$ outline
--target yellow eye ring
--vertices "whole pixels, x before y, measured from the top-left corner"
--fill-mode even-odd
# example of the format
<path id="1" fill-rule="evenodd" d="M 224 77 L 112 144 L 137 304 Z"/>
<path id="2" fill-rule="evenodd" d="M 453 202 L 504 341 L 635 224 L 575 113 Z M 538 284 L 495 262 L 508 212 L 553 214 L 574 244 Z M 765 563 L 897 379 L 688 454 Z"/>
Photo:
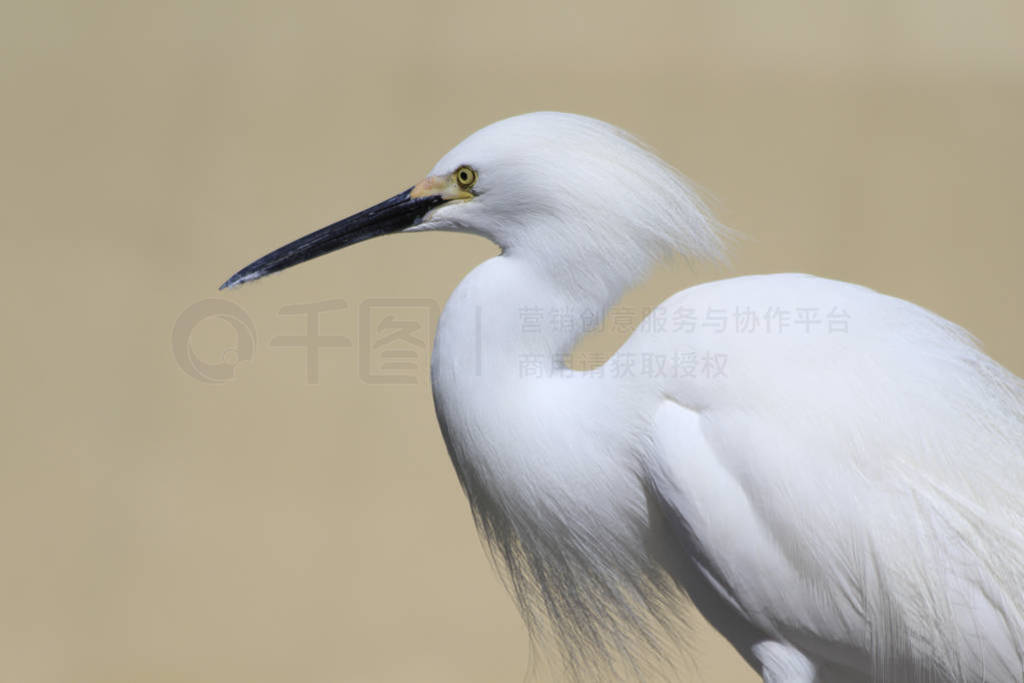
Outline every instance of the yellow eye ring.
<path id="1" fill-rule="evenodd" d="M 473 186 L 477 179 L 477 174 L 471 167 L 463 165 L 459 167 L 454 174 L 454 178 L 461 189 L 467 190 Z"/>

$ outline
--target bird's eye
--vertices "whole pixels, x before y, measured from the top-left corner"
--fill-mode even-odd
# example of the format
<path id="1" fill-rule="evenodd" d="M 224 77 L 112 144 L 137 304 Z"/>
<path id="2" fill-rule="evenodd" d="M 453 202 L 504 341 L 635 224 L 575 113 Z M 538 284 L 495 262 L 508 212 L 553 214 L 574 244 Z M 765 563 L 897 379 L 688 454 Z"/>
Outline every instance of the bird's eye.
<path id="1" fill-rule="evenodd" d="M 461 166 L 456 171 L 454 175 L 457 183 L 464 190 L 471 188 L 476 181 L 477 175 L 475 171 L 469 166 Z"/>

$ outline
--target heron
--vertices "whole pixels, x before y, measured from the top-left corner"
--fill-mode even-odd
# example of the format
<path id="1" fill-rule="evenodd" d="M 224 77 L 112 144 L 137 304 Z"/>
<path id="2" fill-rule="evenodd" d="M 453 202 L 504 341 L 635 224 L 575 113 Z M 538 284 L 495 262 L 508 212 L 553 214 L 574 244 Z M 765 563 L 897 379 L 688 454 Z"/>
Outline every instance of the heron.
<path id="1" fill-rule="evenodd" d="M 525 326 L 522 310 L 593 311 L 599 319 L 658 263 L 679 253 L 689 261 L 722 261 L 730 240 L 686 178 L 637 139 L 613 125 L 575 114 L 541 112 L 509 117 L 476 131 L 449 151 L 422 180 L 394 197 L 285 245 L 233 274 L 221 288 L 233 287 L 373 237 L 400 232 L 451 231 L 486 237 L 500 252 L 473 269 L 452 292 L 438 322 L 431 362 L 431 382 L 439 427 L 476 524 L 535 641 L 553 644 L 566 676 L 578 680 L 676 675 L 669 653 L 684 639 L 689 607 L 694 606 L 766 682 L 955 681 L 1024 681 L 1024 382 L 985 354 L 965 330 L 918 305 L 860 286 L 805 274 L 754 275 L 704 283 L 678 292 L 659 304 L 603 366 L 574 368 L 570 353 L 593 326 L 581 324 Z M 770 310 L 789 311 L 789 326 L 764 329 Z M 524 371 L 524 358 L 544 359 L 544 372 Z M 704 357 L 722 360 L 711 373 L 693 362 Z M 744 311 L 762 328 L 742 329 L 737 322 Z"/>

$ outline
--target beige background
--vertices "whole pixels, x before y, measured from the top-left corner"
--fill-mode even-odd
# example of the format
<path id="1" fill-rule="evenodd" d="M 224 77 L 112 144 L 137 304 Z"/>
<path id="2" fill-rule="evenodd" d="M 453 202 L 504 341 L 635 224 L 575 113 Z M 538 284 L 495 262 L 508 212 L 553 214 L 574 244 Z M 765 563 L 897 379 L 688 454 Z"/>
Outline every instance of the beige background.
<path id="1" fill-rule="evenodd" d="M 494 249 L 469 237 L 425 235 L 377 240 L 223 297 L 244 307 L 257 331 L 256 355 L 227 384 L 202 383 L 182 371 L 172 353 L 172 329 L 184 309 L 211 296 L 229 273 L 275 246 L 409 186 L 461 137 L 500 117 L 537 109 L 569 110 L 609 120 L 641 136 L 712 194 L 720 219 L 749 236 L 736 246 L 731 271 L 665 269 L 626 302 L 641 307 L 702 278 L 795 269 L 854 281 L 922 303 L 972 330 L 998 360 L 1024 373 L 1021 258 L 1024 199 L 1024 4 L 936 2 L 767 3 L 456 3 L 188 2 L 7 2 L 0 17 L 0 218 L 0 283 L 3 287 L 3 448 L 0 473 L 0 680 L 26 682 L 521 681 L 528 661 L 524 630 L 481 551 L 433 417 L 424 357 L 408 386 L 370 384 L 360 378 L 358 309 L 368 298 L 419 297 L 443 302 L 461 276 Z M 343 298 L 349 307 L 323 315 L 324 333 L 348 337 L 354 346 L 322 350 L 319 384 L 308 384 L 303 351 L 270 346 L 271 338 L 302 332 L 302 319 L 277 314 L 282 306 Z M 685 680 L 751 681 L 752 675 L 721 640 L 699 625 Z M 217 362 L 235 337 L 229 324 L 211 317 L 193 329 L 192 348 L 206 361 Z M 613 348 L 622 336 L 587 341 L 590 348 Z"/>

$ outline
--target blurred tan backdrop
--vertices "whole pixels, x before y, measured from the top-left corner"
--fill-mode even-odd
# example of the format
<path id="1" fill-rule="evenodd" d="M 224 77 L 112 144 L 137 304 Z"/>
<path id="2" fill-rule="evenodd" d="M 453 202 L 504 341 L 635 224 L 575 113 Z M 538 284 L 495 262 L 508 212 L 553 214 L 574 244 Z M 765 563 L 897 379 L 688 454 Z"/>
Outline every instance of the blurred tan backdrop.
<path id="1" fill-rule="evenodd" d="M 424 299 L 441 305 L 462 275 L 495 250 L 482 241 L 450 235 L 418 235 L 375 241 L 221 297 L 215 288 L 234 270 L 279 244 L 410 186 L 463 136 L 500 117 L 541 108 L 581 112 L 619 124 L 649 142 L 709 193 L 723 222 L 745 233 L 728 271 L 664 269 L 625 302 L 640 308 L 703 278 L 794 269 L 849 280 L 916 301 L 973 330 L 991 354 L 1018 373 L 1024 372 L 1021 256 L 1024 201 L 1024 4 L 940 2 L 763 3 L 759 2 L 422 3 L 185 1 L 172 3 L 7 2 L 0 17 L 3 340 L 3 450 L 0 463 L 0 680 L 21 682 L 522 681 L 528 664 L 525 632 L 481 550 L 434 420 L 424 353 L 407 384 L 380 384 L 362 356 L 377 300 Z M 199 362 L 229 364 L 230 382 L 201 381 L 187 373 L 173 353 L 172 332 L 184 311 L 209 297 L 236 303 L 256 334 L 252 358 L 214 301 L 186 321 L 185 337 Z M 751 681 L 753 676 L 721 640 L 698 623 L 684 680 Z M 321 349 L 316 383 L 309 383 L 306 352 L 286 339 L 304 333 L 305 319 L 281 308 L 326 301 L 321 330 L 344 345 Z M 621 333 L 586 341 L 590 348 L 615 348 Z"/>

